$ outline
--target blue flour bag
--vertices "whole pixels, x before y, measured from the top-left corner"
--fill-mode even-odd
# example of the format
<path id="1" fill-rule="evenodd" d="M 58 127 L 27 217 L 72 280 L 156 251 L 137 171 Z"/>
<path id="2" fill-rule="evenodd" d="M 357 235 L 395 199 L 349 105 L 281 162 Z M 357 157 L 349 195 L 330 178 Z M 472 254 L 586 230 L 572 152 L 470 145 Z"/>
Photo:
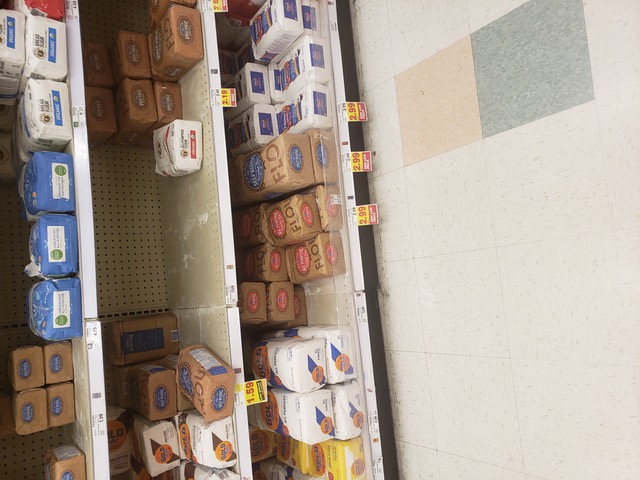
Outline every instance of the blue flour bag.
<path id="1" fill-rule="evenodd" d="M 83 336 L 81 288 L 79 279 L 74 277 L 56 280 L 45 280 L 34 285 L 28 295 L 28 304 L 29 326 L 35 334 L 47 340 L 59 341 Z"/>
<path id="2" fill-rule="evenodd" d="M 73 160 L 72 156 L 64 153 L 46 151 L 48 152 L 36 152 L 23 169 L 20 179 L 19 189 L 26 213 L 27 219 L 32 221 L 46 212 L 55 213 L 72 213 L 76 210 Z"/>
<path id="3" fill-rule="evenodd" d="M 29 249 L 31 262 L 25 269 L 25 273 L 32 277 L 38 276 L 44 278 L 60 278 L 76 274 L 78 270 L 78 248 L 77 225 L 76 217 L 70 215 L 54 214 L 48 214 L 39 218 L 31 228 L 29 243 Z"/>

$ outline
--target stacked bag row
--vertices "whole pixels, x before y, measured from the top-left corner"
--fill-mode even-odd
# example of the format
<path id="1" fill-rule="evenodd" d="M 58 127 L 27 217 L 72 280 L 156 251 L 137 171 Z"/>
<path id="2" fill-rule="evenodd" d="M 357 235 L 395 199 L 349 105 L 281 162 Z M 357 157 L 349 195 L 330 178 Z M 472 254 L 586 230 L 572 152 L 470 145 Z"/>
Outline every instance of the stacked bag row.
<path id="1" fill-rule="evenodd" d="M 127 31 L 119 31 L 111 49 L 101 43 L 84 43 L 83 48 L 85 74 L 88 134 L 91 147 L 96 147 L 105 143 L 153 149 L 156 157 L 156 173 L 166 176 L 179 176 L 198 171 L 202 161 L 202 126 L 200 122 L 184 120 L 181 86 L 177 82 L 197 63 L 204 58 L 203 37 L 200 12 L 194 8 L 196 0 L 179 0 L 167 1 L 149 0 L 150 31 L 149 35 Z"/>
<path id="2" fill-rule="evenodd" d="M 125 474 L 133 478 L 191 478 L 184 473 L 200 471 L 203 478 L 220 479 L 239 479 L 227 469 L 237 464 L 235 433 L 232 420 L 235 372 L 203 345 L 192 346 L 180 351 L 177 318 L 171 314 L 159 314 L 128 319 L 110 324 L 108 352 L 111 363 L 112 397 L 107 413 L 110 443 L 109 448 L 111 475 Z"/>
<path id="3" fill-rule="evenodd" d="M 75 421 L 74 379 L 72 349 L 71 342 L 55 342 L 43 346 L 34 345 L 19 348 L 10 352 L 8 364 L 8 375 L 14 391 L 12 397 L 0 392 L 0 436 L 16 434 L 26 435 L 69 424 Z"/>

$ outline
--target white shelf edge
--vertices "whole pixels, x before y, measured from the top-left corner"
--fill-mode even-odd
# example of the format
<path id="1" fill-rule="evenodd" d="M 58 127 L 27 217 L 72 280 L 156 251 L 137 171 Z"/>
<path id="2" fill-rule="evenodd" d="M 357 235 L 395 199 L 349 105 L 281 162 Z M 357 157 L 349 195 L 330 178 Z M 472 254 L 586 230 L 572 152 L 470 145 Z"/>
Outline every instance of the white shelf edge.
<path id="1" fill-rule="evenodd" d="M 329 29 L 333 67 L 335 99 L 336 105 L 333 106 L 338 113 L 337 105 L 347 102 L 345 89 L 340 40 L 338 29 L 336 4 L 332 1 L 328 1 Z M 357 225 L 350 225 L 348 221 L 345 226 L 348 232 L 353 285 L 356 292 L 365 290 L 359 231 Z M 339 159 L 343 159 L 345 155 L 351 151 L 351 147 L 348 122 L 338 115 L 336 120 L 338 128 L 337 135 L 340 146 Z M 354 178 L 352 172 L 343 172 L 344 207 L 345 212 L 350 212 L 356 205 Z"/>
<path id="2" fill-rule="evenodd" d="M 86 125 L 81 124 L 73 129 L 73 150 L 76 193 L 76 215 L 78 222 L 78 235 L 80 258 L 80 270 L 78 275 L 81 280 L 84 329 L 84 337 L 74 340 L 75 348 L 81 347 L 87 355 L 82 354 L 82 365 L 86 359 L 86 383 L 79 390 L 86 395 L 78 399 L 78 408 L 89 409 L 86 413 L 89 416 L 82 419 L 89 424 L 75 425 L 75 431 L 81 430 L 78 434 L 91 444 L 85 446 L 88 479 L 109 480 L 109 468 L 108 443 L 106 431 L 106 405 L 103 363 L 102 341 L 99 321 L 91 319 L 98 318 L 93 206 L 88 139 Z M 70 99 L 72 109 L 80 107 L 85 111 L 84 80 L 80 24 L 78 19 L 66 21 L 68 64 L 68 80 Z"/>
<path id="3" fill-rule="evenodd" d="M 215 104 L 215 95 L 222 86 L 219 63 L 215 17 L 213 11 L 204 11 L 201 3 L 197 6 L 201 9 L 207 66 L 209 75 L 209 90 L 212 120 L 212 134 L 215 154 L 219 209 L 221 229 L 221 236 L 227 310 L 229 344 L 231 356 L 231 365 L 236 373 L 236 384 L 245 382 L 239 309 L 237 308 L 238 294 L 236 274 L 236 265 L 230 190 L 228 171 L 225 124 L 224 123 L 223 107 Z M 237 469 L 243 480 L 253 480 L 247 410 L 246 406 L 235 406 L 234 411 L 235 426 L 238 454 L 238 462 Z"/>

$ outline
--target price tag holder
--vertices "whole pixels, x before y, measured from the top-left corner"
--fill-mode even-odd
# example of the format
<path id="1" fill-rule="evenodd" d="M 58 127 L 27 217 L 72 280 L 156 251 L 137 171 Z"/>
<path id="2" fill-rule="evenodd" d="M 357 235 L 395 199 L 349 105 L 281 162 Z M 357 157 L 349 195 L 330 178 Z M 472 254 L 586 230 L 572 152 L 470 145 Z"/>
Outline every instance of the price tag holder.
<path id="1" fill-rule="evenodd" d="M 378 414 L 376 410 L 375 412 L 371 412 L 369 415 L 369 430 L 371 435 L 375 435 L 375 434 L 379 433 L 379 425 Z"/>
<path id="2" fill-rule="evenodd" d="M 361 205 L 354 207 L 350 208 L 350 214 L 348 217 L 350 225 L 355 226 L 377 225 L 379 222 L 377 206 L 376 204 L 369 204 L 365 205 Z"/>
<path id="3" fill-rule="evenodd" d="M 351 171 L 355 173 L 364 172 L 372 172 L 372 156 L 370 151 L 363 151 L 361 152 L 351 152 L 348 154 Z"/>
<path id="4" fill-rule="evenodd" d="M 382 457 L 378 457 L 373 460 L 373 470 L 374 474 L 383 474 L 384 472 L 383 458 Z"/>
<path id="5" fill-rule="evenodd" d="M 225 288 L 225 295 L 226 305 L 230 305 L 234 306 L 238 303 L 238 299 L 237 290 L 234 285 L 227 285 Z"/>
<path id="6" fill-rule="evenodd" d="M 228 11 L 228 0 L 210 0 L 210 1 L 212 8 L 213 13 L 226 12 Z"/>
<path id="7" fill-rule="evenodd" d="M 364 324 L 368 322 L 368 315 L 365 306 L 359 306 L 361 307 L 356 307 L 356 318 L 358 323 L 360 323 Z"/>
<path id="8" fill-rule="evenodd" d="M 232 108 L 237 106 L 236 92 L 235 88 L 220 88 L 220 102 L 223 107 Z"/>
<path id="9" fill-rule="evenodd" d="M 70 22 L 75 22 L 79 21 L 79 9 L 78 0 L 65 0 L 65 20 L 68 24 Z"/>
<path id="10" fill-rule="evenodd" d="M 86 119 L 85 108 L 84 106 L 72 106 L 72 123 L 74 128 L 81 128 L 85 127 L 86 123 Z"/>
<path id="11" fill-rule="evenodd" d="M 338 109 L 341 117 L 343 121 L 350 122 L 366 122 L 368 118 L 366 106 L 364 102 L 347 102 L 339 105 Z"/>
<path id="12" fill-rule="evenodd" d="M 266 379 L 259 379 L 235 385 L 235 399 L 236 405 L 243 405 L 247 406 L 267 402 L 267 386 Z"/>

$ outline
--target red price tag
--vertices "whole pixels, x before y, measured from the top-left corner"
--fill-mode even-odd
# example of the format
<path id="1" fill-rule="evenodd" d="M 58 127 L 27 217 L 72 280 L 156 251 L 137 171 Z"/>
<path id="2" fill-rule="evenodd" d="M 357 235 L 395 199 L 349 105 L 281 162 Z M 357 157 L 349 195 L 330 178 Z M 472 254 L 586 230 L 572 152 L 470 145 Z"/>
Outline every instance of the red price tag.
<path id="1" fill-rule="evenodd" d="M 370 151 L 363 151 L 361 152 L 350 152 L 349 156 L 351 167 L 352 172 L 368 172 L 372 171 L 372 159 Z"/>
<path id="2" fill-rule="evenodd" d="M 351 122 L 364 122 L 368 120 L 367 111 L 366 106 L 364 102 L 346 102 L 343 106 L 343 110 L 345 117 L 346 121 Z"/>
<path id="3" fill-rule="evenodd" d="M 227 12 L 228 10 L 228 0 L 211 0 L 213 13 L 214 12 Z"/>
<path id="4" fill-rule="evenodd" d="M 236 107 L 237 105 L 236 94 L 236 90 L 233 88 L 221 88 L 220 91 L 220 95 L 221 105 L 224 107 Z"/>
<path id="5" fill-rule="evenodd" d="M 379 223 L 377 208 L 377 204 L 370 204 L 368 205 L 361 205 L 356 207 L 356 217 L 358 226 L 375 225 Z"/>

